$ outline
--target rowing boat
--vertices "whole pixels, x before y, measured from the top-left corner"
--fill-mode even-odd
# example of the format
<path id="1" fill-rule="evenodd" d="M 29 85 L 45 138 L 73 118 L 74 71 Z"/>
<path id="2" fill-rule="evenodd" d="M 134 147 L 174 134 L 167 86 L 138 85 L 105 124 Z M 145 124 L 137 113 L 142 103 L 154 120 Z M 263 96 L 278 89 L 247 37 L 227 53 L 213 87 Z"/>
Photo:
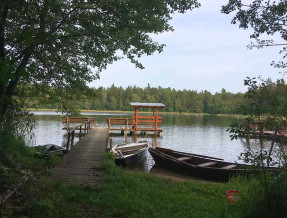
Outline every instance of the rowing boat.
<path id="1" fill-rule="evenodd" d="M 144 158 L 145 157 L 148 146 L 148 143 L 144 141 L 144 142 L 133 143 L 121 144 L 115 145 L 111 150 L 111 154 L 112 152 L 115 158 L 115 163 L 119 166 L 123 166 L 132 164 Z"/>
<path id="2" fill-rule="evenodd" d="M 241 175 L 246 175 L 259 170 L 246 165 L 228 162 L 225 162 L 223 159 L 212 157 L 182 152 L 164 148 L 157 147 L 155 148 L 149 148 L 149 151 L 153 158 L 156 164 L 182 173 L 188 175 L 195 177 L 217 181 L 228 181 L 232 176 Z M 265 170 L 273 172 L 278 170 L 278 168 L 272 167 L 266 167 Z"/>

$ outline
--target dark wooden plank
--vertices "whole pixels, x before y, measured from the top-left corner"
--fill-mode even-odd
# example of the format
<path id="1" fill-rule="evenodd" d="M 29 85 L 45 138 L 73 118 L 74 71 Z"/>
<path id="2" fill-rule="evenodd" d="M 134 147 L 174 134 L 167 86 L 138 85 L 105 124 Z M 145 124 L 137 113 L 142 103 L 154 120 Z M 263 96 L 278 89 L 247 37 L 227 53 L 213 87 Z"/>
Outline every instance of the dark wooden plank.
<path id="1" fill-rule="evenodd" d="M 187 161 L 192 159 L 192 157 L 188 157 L 187 156 L 178 158 L 176 159 L 182 161 Z"/>
<path id="2" fill-rule="evenodd" d="M 217 164 L 217 162 L 205 162 L 207 163 L 203 163 L 196 166 L 203 167 L 208 167 L 213 166 Z"/>
<path id="3" fill-rule="evenodd" d="M 94 129 L 88 133 L 85 137 L 82 137 L 82 140 L 77 143 L 64 157 L 62 161 L 51 171 L 52 175 L 51 176 L 55 181 L 59 181 L 67 183 L 80 184 L 86 184 L 95 185 L 99 179 L 99 172 L 94 168 L 95 164 L 99 162 L 104 156 L 106 149 L 106 142 L 108 135 L 108 129 Z"/>
<path id="4" fill-rule="evenodd" d="M 230 164 L 230 165 L 223 167 L 219 168 L 222 169 L 232 169 L 236 168 L 237 165 L 233 164 Z"/>

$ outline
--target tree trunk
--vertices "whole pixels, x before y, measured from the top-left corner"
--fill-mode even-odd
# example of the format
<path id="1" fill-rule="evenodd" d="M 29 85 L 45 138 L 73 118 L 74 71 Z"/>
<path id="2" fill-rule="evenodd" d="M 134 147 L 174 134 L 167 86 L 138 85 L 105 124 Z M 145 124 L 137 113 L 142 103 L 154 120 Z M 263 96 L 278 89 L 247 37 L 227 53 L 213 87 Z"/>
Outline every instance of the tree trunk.
<path id="1" fill-rule="evenodd" d="M 268 154 L 267 161 L 267 167 L 271 166 L 270 165 L 270 159 L 273 149 L 276 137 L 278 130 L 278 128 L 276 128 L 274 133 L 271 146 Z"/>
<path id="2" fill-rule="evenodd" d="M 24 55 L 24 56 L 21 62 L 16 69 L 14 74 L 15 76 L 15 78 L 13 80 L 11 79 L 4 93 L 0 96 L 1 100 L 0 110 L 1 108 L 0 114 L 0 118 L 4 117 L 8 109 L 8 108 L 12 102 L 12 97 L 14 93 L 20 78 L 21 78 L 21 72 L 24 71 L 28 63 L 32 53 L 32 50 L 27 53 L 29 54 Z"/>

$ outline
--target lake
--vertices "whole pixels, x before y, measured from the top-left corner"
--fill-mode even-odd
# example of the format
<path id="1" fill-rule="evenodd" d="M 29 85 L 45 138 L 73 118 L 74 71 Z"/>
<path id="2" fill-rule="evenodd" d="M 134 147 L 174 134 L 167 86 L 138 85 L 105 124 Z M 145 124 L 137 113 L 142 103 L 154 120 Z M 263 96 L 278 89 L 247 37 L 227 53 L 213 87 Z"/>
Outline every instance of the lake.
<path id="1" fill-rule="evenodd" d="M 231 141 L 229 132 L 226 131 L 231 122 L 240 120 L 240 118 L 225 116 L 201 116 L 178 114 L 173 115 L 165 114 L 160 114 L 162 117 L 162 126 L 163 132 L 162 137 L 157 137 L 157 139 L 150 135 L 142 135 L 138 134 L 138 141 L 143 140 L 147 140 L 150 146 L 154 145 L 156 140 L 157 146 L 174 149 L 175 150 L 221 158 L 227 161 L 237 161 L 240 154 L 250 148 L 254 150 L 259 151 L 262 146 L 264 150 L 270 147 L 270 142 L 266 140 L 261 141 L 257 139 L 251 140 L 249 144 L 247 143 L 245 139 L 240 139 Z M 30 146 L 48 144 L 64 145 L 66 141 L 65 136 L 65 130 L 61 130 L 64 126 L 61 122 L 61 114 L 54 112 L 31 111 L 35 114 L 37 124 L 34 133 L 34 140 L 29 142 Z M 82 113 L 83 115 L 96 117 L 97 127 L 106 128 L 106 117 L 131 117 L 133 114 L 119 113 Z M 137 165 L 130 167 L 148 172 L 154 164 L 152 157 L 148 153 L 147 158 Z M 118 144 L 125 143 L 125 137 L 118 134 L 111 134 L 110 137 L 112 140 L 113 145 Z M 133 142 L 133 137 L 127 137 L 128 142 Z M 284 151 L 287 145 L 283 145 Z M 280 145 L 276 144 L 277 148 Z"/>

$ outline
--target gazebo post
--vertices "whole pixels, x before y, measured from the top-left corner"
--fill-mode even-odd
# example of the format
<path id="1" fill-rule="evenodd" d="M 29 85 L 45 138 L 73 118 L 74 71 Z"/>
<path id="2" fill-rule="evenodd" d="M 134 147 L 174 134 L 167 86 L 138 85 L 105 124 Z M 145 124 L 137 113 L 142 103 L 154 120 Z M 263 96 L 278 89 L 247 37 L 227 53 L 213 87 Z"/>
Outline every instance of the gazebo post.
<path id="1" fill-rule="evenodd" d="M 137 130 L 138 116 L 138 109 L 139 108 L 135 107 L 135 134 L 137 134 Z"/>
<path id="2" fill-rule="evenodd" d="M 155 128 L 155 122 L 154 117 L 155 119 L 155 113 L 154 108 L 152 108 L 153 114 L 153 121 L 152 125 L 153 131 Z"/>
<path id="3" fill-rule="evenodd" d="M 158 108 L 156 108 L 156 112 L 155 121 L 155 134 L 157 134 L 157 124 L 158 124 L 157 120 L 158 112 Z"/>

